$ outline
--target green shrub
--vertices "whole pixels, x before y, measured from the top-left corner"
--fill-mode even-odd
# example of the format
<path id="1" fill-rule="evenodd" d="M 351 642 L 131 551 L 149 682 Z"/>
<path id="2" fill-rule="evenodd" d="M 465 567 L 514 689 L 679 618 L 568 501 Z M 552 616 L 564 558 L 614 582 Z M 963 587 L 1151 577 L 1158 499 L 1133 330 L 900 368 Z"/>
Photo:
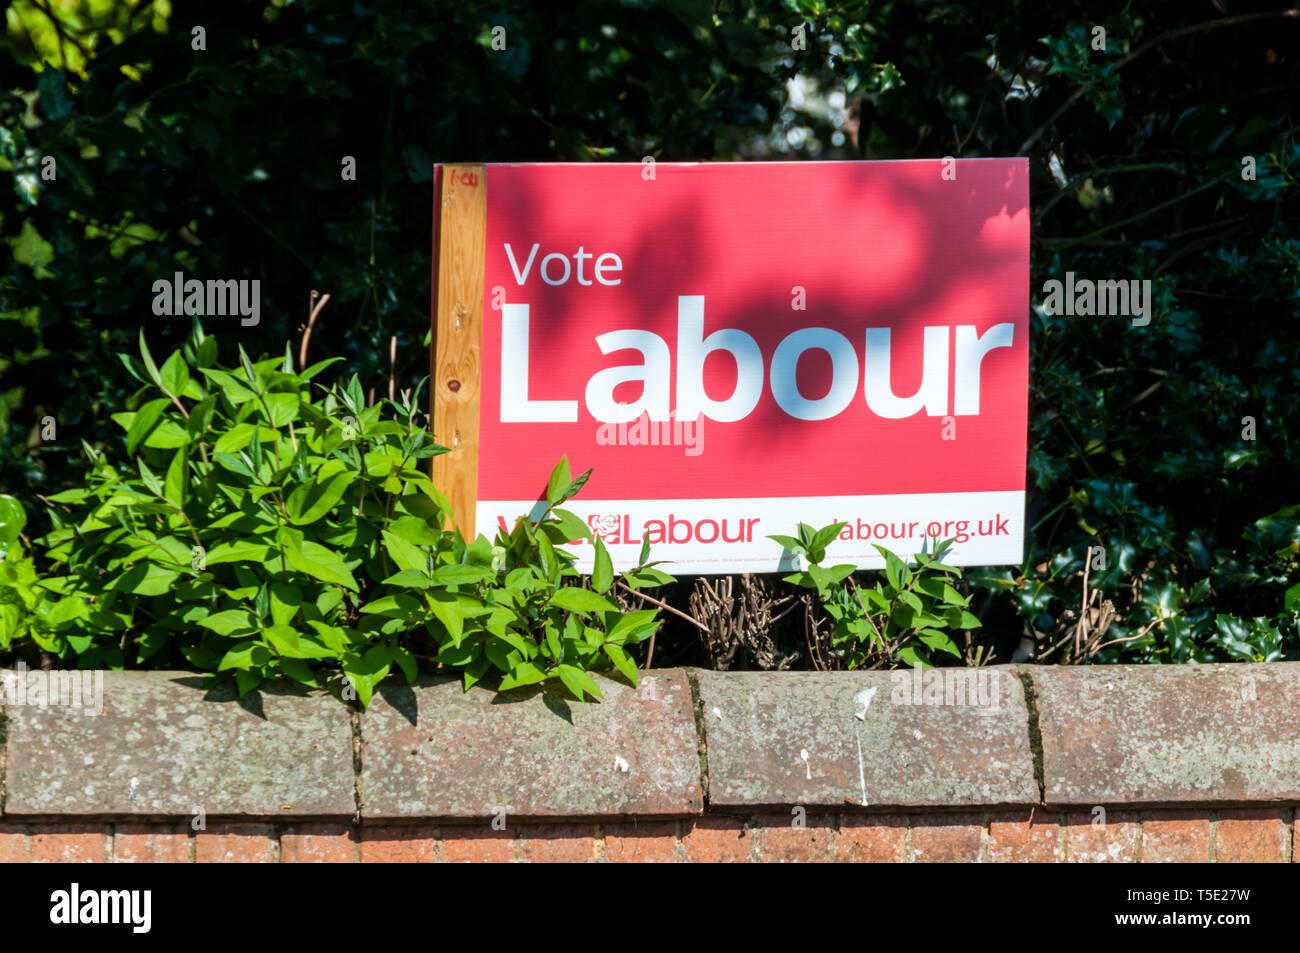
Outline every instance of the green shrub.
<path id="1" fill-rule="evenodd" d="M 0 565 L 0 648 L 21 649 L 25 640 L 66 664 L 82 667 L 168 666 L 180 662 L 216 674 L 232 673 L 242 695 L 275 675 L 368 703 L 375 686 L 394 668 L 414 680 L 421 662 L 460 671 L 466 689 L 494 669 L 503 675 L 501 689 L 558 679 L 578 697 L 601 695 L 589 671 L 613 666 L 635 685 L 637 669 L 627 650 L 656 631 L 654 611 L 622 611 L 605 593 L 616 582 L 609 554 L 597 538 L 592 590 L 581 586 L 573 557 L 558 546 L 591 535 L 583 521 L 558 505 L 578 492 L 589 474 L 571 480 L 566 459 L 554 469 L 546 493 L 547 507 L 535 525 L 521 518 L 511 532 L 467 541 L 450 525 L 452 508 L 420 466 L 442 451 L 417 419 L 418 394 L 365 406 L 358 380 L 325 388 L 310 382 L 331 360 L 295 373 L 288 348 L 284 357 L 252 362 L 240 347 L 237 368 L 217 364 L 217 342 L 196 324 L 188 342 L 157 366 L 141 334 L 139 360 L 121 356 L 140 388 L 115 420 L 125 432 L 126 459 L 118 463 L 85 444 L 92 468 L 85 485 L 49 497 L 54 528 L 38 542 L 54 571 L 41 575 L 19 545 Z M 632 589 L 674 581 L 650 563 L 644 546 L 639 566 L 621 578 Z M 23 521 L 0 499 L 0 540 L 17 539 Z"/>
<path id="2" fill-rule="evenodd" d="M 824 568 L 825 548 L 847 524 L 837 523 L 819 529 L 800 522 L 797 537 L 770 535 L 807 566 L 783 578 L 786 582 L 817 591 L 821 609 L 835 622 L 830 642 L 847 669 L 855 669 L 874 662 L 903 663 L 913 667 L 932 666 L 932 652 L 943 652 L 962 660 L 962 653 L 946 630 L 966 630 L 980 627 L 980 621 L 968 609 L 969 599 L 956 591 L 949 580 L 961 579 L 961 570 L 941 562 L 953 540 L 937 543 L 932 553 L 917 553 L 915 570 L 886 548 L 874 546 L 886 561 L 884 577 L 868 588 L 859 585 L 853 576 L 856 566 L 847 563 Z"/>

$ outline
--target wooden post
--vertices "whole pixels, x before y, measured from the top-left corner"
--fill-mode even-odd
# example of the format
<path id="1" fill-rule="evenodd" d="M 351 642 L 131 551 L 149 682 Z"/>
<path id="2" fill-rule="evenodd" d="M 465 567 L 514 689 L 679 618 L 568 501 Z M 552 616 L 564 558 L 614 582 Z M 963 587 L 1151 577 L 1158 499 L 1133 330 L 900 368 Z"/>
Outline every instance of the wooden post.
<path id="1" fill-rule="evenodd" d="M 435 304 L 430 390 L 434 439 L 451 451 L 433 458 L 432 482 L 452 503 L 455 522 L 468 542 L 474 539 L 479 434 L 480 378 L 486 231 L 486 170 L 483 164 L 450 164 L 439 166 L 436 191 Z"/>

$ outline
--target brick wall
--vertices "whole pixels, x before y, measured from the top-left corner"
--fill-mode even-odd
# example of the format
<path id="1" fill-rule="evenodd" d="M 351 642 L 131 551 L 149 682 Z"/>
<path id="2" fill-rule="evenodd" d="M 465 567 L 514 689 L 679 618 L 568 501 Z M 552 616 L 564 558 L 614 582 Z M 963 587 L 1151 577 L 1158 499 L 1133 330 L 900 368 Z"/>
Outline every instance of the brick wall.
<path id="1" fill-rule="evenodd" d="M 907 673 L 722 673 L 681 670 L 655 671 L 636 690 L 606 679 L 603 705 L 582 705 L 536 689 L 498 696 L 443 680 L 385 686 L 366 713 L 351 712 L 329 697 L 265 692 L 241 700 L 197 689 L 194 677 L 176 673 L 104 673 L 101 694 L 72 705 L 17 703 L 11 689 L 0 712 L 0 862 L 979 862 L 1290 862 L 1295 859 L 1295 806 L 1300 803 L 1300 735 L 1293 728 L 1300 701 L 1300 663 L 1176 667 L 996 668 L 997 698 L 983 687 L 963 700 Z"/>
<path id="2" fill-rule="evenodd" d="M 1116 813 L 1102 826 L 1088 814 L 1011 811 L 988 813 L 885 815 L 807 815 L 801 827 L 775 813 L 742 817 L 713 814 L 678 820 L 542 823 L 521 823 L 500 832 L 486 824 L 356 825 L 310 822 L 291 824 L 216 823 L 197 833 L 169 823 L 41 824 L 0 824 L 0 862 L 278 862 L 282 863 L 633 862 L 830 862 L 903 863 L 927 862 L 1058 863 L 1119 862 L 1294 862 L 1294 824 L 1292 808 L 1255 808 L 1214 810 L 1157 809 Z"/>

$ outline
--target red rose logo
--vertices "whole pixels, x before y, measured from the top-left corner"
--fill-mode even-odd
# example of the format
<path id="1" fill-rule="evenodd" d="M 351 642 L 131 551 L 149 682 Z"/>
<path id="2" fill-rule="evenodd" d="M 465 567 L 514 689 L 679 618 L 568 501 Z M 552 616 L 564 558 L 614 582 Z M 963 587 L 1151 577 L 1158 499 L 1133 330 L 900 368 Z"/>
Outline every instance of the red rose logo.
<path id="1" fill-rule="evenodd" d="M 606 514 L 589 516 L 589 525 L 593 532 L 601 537 L 605 543 L 620 543 L 620 517 L 616 514 Z"/>

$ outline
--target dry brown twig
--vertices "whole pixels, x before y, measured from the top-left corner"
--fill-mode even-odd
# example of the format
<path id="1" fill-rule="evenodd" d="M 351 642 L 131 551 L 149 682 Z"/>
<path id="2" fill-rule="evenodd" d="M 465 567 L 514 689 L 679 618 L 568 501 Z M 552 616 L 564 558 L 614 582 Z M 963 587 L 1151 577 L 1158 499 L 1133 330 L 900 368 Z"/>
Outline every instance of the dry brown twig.
<path id="1" fill-rule="evenodd" d="M 390 365 L 388 381 L 388 397 L 391 402 L 395 399 L 395 365 L 397 346 L 397 339 L 395 335 L 390 337 Z"/>
<path id="2" fill-rule="evenodd" d="M 687 621 L 699 628 L 707 634 L 709 630 L 697 620 L 663 601 L 642 592 L 633 589 L 622 582 L 618 582 L 617 586 L 626 593 L 639 598 L 654 605 Z M 642 670 L 647 670 L 651 667 L 657 631 L 651 635 L 648 645 L 646 662 Z"/>
<path id="3" fill-rule="evenodd" d="M 313 288 L 311 292 L 309 310 L 309 319 L 304 331 L 300 346 L 300 371 L 305 369 L 309 343 L 314 325 L 322 309 L 330 299 L 330 295 L 326 294 L 318 298 L 319 292 Z"/>
<path id="4" fill-rule="evenodd" d="M 691 612 L 698 619 L 705 620 L 706 648 L 712 665 L 720 670 L 730 667 L 738 652 L 742 652 L 742 664 L 765 670 L 780 670 L 790 667 L 798 654 L 783 655 L 778 648 L 774 636 L 775 626 L 800 604 L 796 596 L 775 596 L 762 578 L 742 573 L 739 577 L 727 576 L 711 580 L 700 576 L 690 597 Z"/>

